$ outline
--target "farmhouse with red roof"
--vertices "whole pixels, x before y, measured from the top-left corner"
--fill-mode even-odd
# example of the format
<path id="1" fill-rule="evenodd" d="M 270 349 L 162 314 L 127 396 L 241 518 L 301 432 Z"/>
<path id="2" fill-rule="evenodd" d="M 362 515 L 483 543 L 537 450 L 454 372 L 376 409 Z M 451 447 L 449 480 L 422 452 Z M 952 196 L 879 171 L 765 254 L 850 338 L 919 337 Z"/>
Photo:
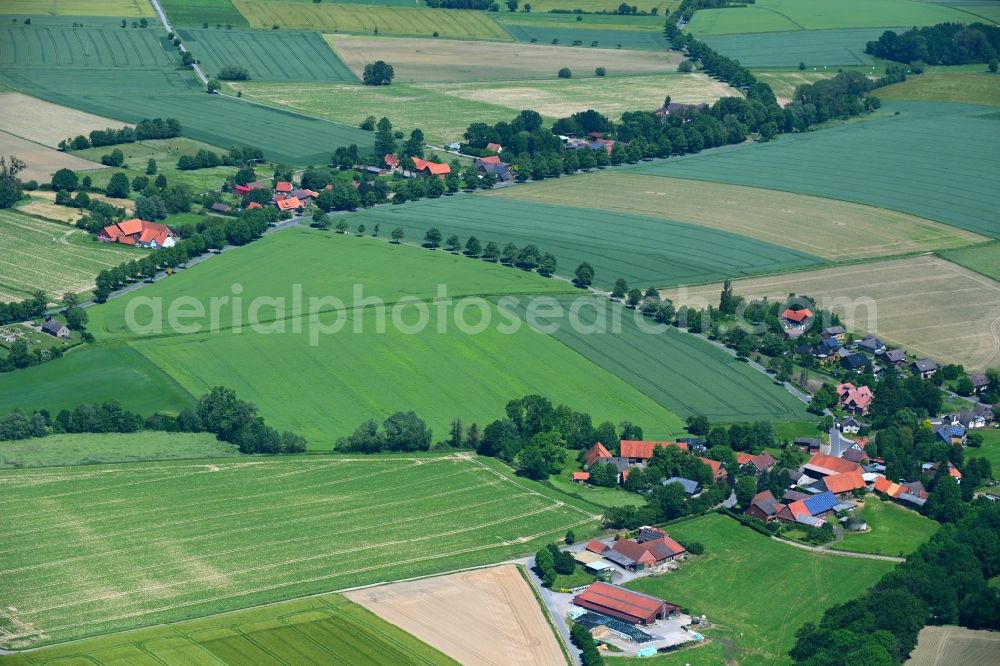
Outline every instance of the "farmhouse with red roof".
<path id="1" fill-rule="evenodd" d="M 849 412 L 862 415 L 866 414 L 873 399 L 873 393 L 868 386 L 857 387 L 851 383 L 842 383 L 837 386 L 837 391 L 839 403 Z"/>
<path id="2" fill-rule="evenodd" d="M 625 459 L 632 463 L 642 463 L 647 461 L 652 458 L 655 448 L 659 447 L 663 448 L 672 446 L 676 446 L 682 450 L 687 451 L 688 447 L 686 443 L 681 443 L 668 441 L 620 440 L 620 457 Z"/>
<path id="3" fill-rule="evenodd" d="M 155 249 L 168 248 L 175 246 L 175 234 L 165 225 L 164 225 L 135 218 L 107 226 L 99 232 L 97 239 L 103 242 L 111 242 Z"/>
<path id="4" fill-rule="evenodd" d="M 450 165 L 433 162 L 416 157 L 412 157 L 416 171 L 428 175 L 434 175 L 440 178 L 444 178 L 447 174 L 451 173 Z"/>

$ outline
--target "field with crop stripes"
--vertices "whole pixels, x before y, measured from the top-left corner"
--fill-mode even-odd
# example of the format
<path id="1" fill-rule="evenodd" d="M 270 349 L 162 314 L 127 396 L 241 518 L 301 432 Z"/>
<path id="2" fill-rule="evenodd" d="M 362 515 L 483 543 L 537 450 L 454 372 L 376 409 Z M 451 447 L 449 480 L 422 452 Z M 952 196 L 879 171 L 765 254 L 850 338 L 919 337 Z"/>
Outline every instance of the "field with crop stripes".
<path id="1" fill-rule="evenodd" d="M 233 65 L 246 68 L 253 80 L 352 82 L 358 80 L 316 32 L 228 30 L 212 28 L 211 29 L 179 29 L 178 34 L 198 57 L 208 76 L 216 76 L 224 66 Z"/>
<path id="2" fill-rule="evenodd" d="M 586 533 L 596 521 L 592 511 L 550 497 L 539 485 L 513 478 L 498 462 L 454 455 L 445 457 L 301 458 L 183 462 L 1 472 L 0 526 L 5 536 L 0 552 L 0 585 L 5 591 L 5 607 L 0 623 L 0 643 L 4 648 L 57 642 L 113 631 L 185 619 L 325 591 L 484 564 L 527 553 L 571 528 Z"/>
<path id="3" fill-rule="evenodd" d="M 864 52 L 866 42 L 877 40 L 886 28 L 862 28 L 853 29 L 777 32 L 706 36 L 703 40 L 721 54 L 739 60 L 745 67 L 795 67 L 804 62 L 808 68 L 839 65 L 870 65 L 874 60 Z"/>
<path id="4" fill-rule="evenodd" d="M 895 101 L 884 104 L 881 117 L 809 133 L 786 135 L 768 144 L 751 144 L 638 166 L 637 173 L 714 181 L 810 194 L 898 210 L 1000 239 L 1000 223 L 995 214 L 995 192 L 1000 190 L 1000 113 L 995 108 L 966 105 Z"/>
<path id="5" fill-rule="evenodd" d="M 84 67 L 107 68 L 176 66 L 180 60 L 167 50 L 165 36 L 152 29 L 97 27 L 82 29 L 64 25 L 28 25 L 7 23 L 0 26 L 0 42 L 7 45 L 0 53 L 0 67 L 16 66 L 65 68 Z"/>
<path id="6" fill-rule="evenodd" d="M 53 12 L 61 16 L 103 16 L 123 18 L 151 17 L 155 14 L 150 3 L 145 0 L 53 0 L 42 2 L 38 0 L 4 0 L 0 5 L 0 14 L 9 14 L 28 15 Z"/>
<path id="7" fill-rule="evenodd" d="M 820 261 L 817 257 L 734 234 L 656 218 L 617 214 L 599 210 L 564 207 L 491 197 L 463 197 L 451 200 L 431 200 L 361 212 L 354 218 L 370 226 L 379 222 L 385 230 L 400 226 L 410 239 L 421 239 L 429 228 L 436 227 L 447 237 L 456 233 L 464 242 L 472 234 L 484 243 L 493 240 L 502 246 L 510 241 L 520 247 L 534 243 L 543 252 L 551 252 L 558 260 L 560 274 L 569 275 L 585 260 L 595 267 L 597 285 L 610 286 L 620 276 L 632 284 L 648 285 L 691 284 L 712 280 L 712 276 L 734 276 L 806 266 Z"/>
<path id="8" fill-rule="evenodd" d="M 217 25 L 221 26 L 246 27 L 248 23 L 232 4 L 231 0 L 159 0 L 172 26 L 201 26 L 206 23 L 212 27 Z"/>
<path id="9" fill-rule="evenodd" d="M 681 416 L 705 415 L 713 422 L 730 422 L 764 420 L 809 420 L 804 404 L 762 374 L 723 351 L 692 335 L 662 325 L 650 332 L 634 311 L 617 306 L 611 316 L 606 300 L 590 297 L 559 297 L 566 314 L 576 307 L 576 314 L 567 316 L 561 323 L 572 322 L 574 315 L 581 326 L 563 325 L 552 336 L 594 363 L 617 376 L 669 410 Z M 521 317 L 526 315 L 524 305 L 513 308 Z M 612 323 L 620 316 L 619 330 Z"/>

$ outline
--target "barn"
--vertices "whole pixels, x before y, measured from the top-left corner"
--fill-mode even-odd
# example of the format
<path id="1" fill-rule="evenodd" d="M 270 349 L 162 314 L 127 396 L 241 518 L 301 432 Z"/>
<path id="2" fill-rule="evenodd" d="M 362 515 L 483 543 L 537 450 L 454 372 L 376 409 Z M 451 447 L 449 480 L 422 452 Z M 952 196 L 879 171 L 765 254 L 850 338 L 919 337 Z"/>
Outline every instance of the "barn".
<path id="1" fill-rule="evenodd" d="M 633 591 L 614 585 L 601 582 L 594 582 L 583 592 L 574 598 L 574 604 L 583 608 L 634 624 L 651 624 L 659 620 L 666 620 L 680 612 L 680 607 L 655 597 Z"/>

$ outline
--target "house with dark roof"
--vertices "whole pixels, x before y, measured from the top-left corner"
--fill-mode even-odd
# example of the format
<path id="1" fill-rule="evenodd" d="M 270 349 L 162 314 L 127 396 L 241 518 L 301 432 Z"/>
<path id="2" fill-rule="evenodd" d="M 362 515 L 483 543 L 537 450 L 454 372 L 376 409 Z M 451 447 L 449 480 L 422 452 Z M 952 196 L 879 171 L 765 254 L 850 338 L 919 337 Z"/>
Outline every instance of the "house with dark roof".
<path id="1" fill-rule="evenodd" d="M 882 356 L 884 362 L 889 363 L 898 368 L 905 364 L 907 357 L 906 352 L 901 349 L 892 349 L 886 351 Z"/>
<path id="2" fill-rule="evenodd" d="M 498 182 L 509 182 L 514 179 L 514 175 L 510 165 L 504 162 L 500 161 L 499 157 L 489 157 L 477 159 L 474 166 L 481 176 L 489 175 L 493 175 Z"/>
<path id="3" fill-rule="evenodd" d="M 767 451 L 757 455 L 740 452 L 736 454 L 737 462 L 741 468 L 751 466 L 758 475 L 772 468 L 777 464 L 777 460 Z"/>
<path id="4" fill-rule="evenodd" d="M 851 447 L 840 456 L 845 460 L 856 463 L 861 464 L 867 459 L 867 456 L 863 449 Z"/>
<path id="5" fill-rule="evenodd" d="M 886 350 L 886 346 L 883 341 L 874 336 L 867 336 L 858 342 L 856 346 L 858 350 L 872 355 L 883 354 Z"/>
<path id="6" fill-rule="evenodd" d="M 698 494 L 701 488 L 700 484 L 696 481 L 676 476 L 661 481 L 662 486 L 667 486 L 672 484 L 676 484 L 682 487 L 685 494 L 691 496 Z"/>
<path id="7" fill-rule="evenodd" d="M 964 445 L 967 437 L 967 431 L 965 427 L 959 424 L 945 424 L 936 429 L 936 435 L 943 441 L 948 444 Z"/>
<path id="8" fill-rule="evenodd" d="M 857 434 L 864 425 L 864 424 L 859 421 L 852 416 L 849 416 L 840 422 L 839 426 L 842 433 L 849 434 Z"/>
<path id="9" fill-rule="evenodd" d="M 839 342 L 843 342 L 845 335 L 845 331 L 844 327 L 839 325 L 825 328 L 822 333 L 824 338 L 832 338 Z"/>
<path id="10" fill-rule="evenodd" d="M 776 499 L 770 490 L 766 490 L 755 495 L 745 513 L 750 516 L 766 522 L 772 522 L 778 519 L 778 513 L 782 505 Z"/>
<path id="11" fill-rule="evenodd" d="M 793 442 L 799 449 L 807 453 L 811 453 L 818 452 L 822 445 L 819 439 L 807 437 L 798 437 Z"/>
<path id="12" fill-rule="evenodd" d="M 649 625 L 659 620 L 666 620 L 680 613 L 680 607 L 655 597 L 630 590 L 614 585 L 598 581 L 593 583 L 585 590 L 574 598 L 573 603 L 577 606 L 633 624 Z"/>
<path id="13" fill-rule="evenodd" d="M 920 359 L 910 364 L 910 368 L 913 373 L 918 375 L 925 379 L 930 378 L 937 370 L 938 366 L 933 360 L 924 358 L 926 359 Z"/>
<path id="14" fill-rule="evenodd" d="M 868 360 L 866 356 L 860 353 L 852 353 L 843 357 L 840 362 L 841 368 L 858 373 L 860 373 L 864 368 Z"/>
<path id="15" fill-rule="evenodd" d="M 836 353 L 841 347 L 841 343 L 836 338 L 830 337 L 822 340 L 815 348 L 814 355 L 820 358 L 826 358 Z"/>
<path id="16" fill-rule="evenodd" d="M 968 375 L 968 377 L 973 387 L 973 393 L 978 395 L 985 391 L 989 386 L 989 379 L 985 373 L 975 373 Z"/>
<path id="17" fill-rule="evenodd" d="M 232 211 L 232 207 L 227 204 L 221 202 L 217 202 L 212 205 L 210 209 L 215 212 L 224 214 Z"/>
<path id="18" fill-rule="evenodd" d="M 42 324 L 42 331 L 57 338 L 64 339 L 69 338 L 71 335 L 70 329 L 62 323 L 50 318 Z"/>
<path id="19" fill-rule="evenodd" d="M 986 425 L 990 425 L 995 419 L 994 409 L 993 406 L 985 403 L 975 403 L 972 409 L 973 415 L 980 416 L 985 420 Z"/>
<path id="20" fill-rule="evenodd" d="M 627 570 L 641 570 L 654 567 L 682 557 L 687 552 L 684 548 L 665 533 L 657 530 L 660 534 L 652 538 L 648 538 L 641 542 L 637 539 L 621 539 L 617 541 L 608 549 L 601 553 L 604 558 Z"/>

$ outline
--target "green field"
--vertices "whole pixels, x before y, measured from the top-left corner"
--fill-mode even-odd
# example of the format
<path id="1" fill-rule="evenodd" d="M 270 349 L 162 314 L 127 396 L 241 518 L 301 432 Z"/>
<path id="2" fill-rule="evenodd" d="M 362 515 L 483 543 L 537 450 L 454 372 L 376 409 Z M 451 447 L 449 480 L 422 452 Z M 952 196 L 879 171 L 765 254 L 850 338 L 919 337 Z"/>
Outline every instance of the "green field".
<path id="1" fill-rule="evenodd" d="M 248 23 L 232 4 L 231 0 L 159 0 L 172 26 L 200 26 L 206 23 L 210 26 L 219 25 L 223 26 L 246 27 Z"/>
<path id="2" fill-rule="evenodd" d="M 27 411 L 46 409 L 54 415 L 63 409 L 72 409 L 82 403 L 95 403 L 117 399 L 126 408 L 146 416 L 157 412 L 176 413 L 184 408 L 194 406 L 195 399 L 161 370 L 146 360 L 143 356 L 124 345 L 109 346 L 89 346 L 75 349 L 61 358 L 31 368 L 0 374 L 0 415 L 7 414 L 17 407 Z"/>
<path id="3" fill-rule="evenodd" d="M 984 440 L 983 447 L 966 449 L 965 457 L 980 457 L 990 460 L 995 478 L 1000 478 L 1000 430 L 993 428 L 989 428 L 976 431 L 983 435 Z"/>
<path id="4" fill-rule="evenodd" d="M 952 102 L 996 106 L 1000 106 L 1000 76 L 987 73 L 984 66 L 982 73 L 953 71 L 949 68 L 937 68 L 920 76 L 912 76 L 905 82 L 879 89 L 876 94 L 882 100 L 906 100 L 936 102 Z"/>
<path id="5" fill-rule="evenodd" d="M 728 656 L 742 665 L 791 664 L 787 652 L 794 643 L 796 630 L 805 623 L 818 621 L 824 610 L 857 597 L 895 566 L 889 562 L 814 554 L 765 537 L 724 516 L 714 514 L 669 526 L 672 538 L 701 542 L 705 547 L 705 554 L 681 565 L 679 570 L 660 576 L 639 579 L 628 586 L 684 606 L 693 614 L 706 614 L 709 621 L 725 632 Z M 679 663 L 699 664 L 700 649 L 678 655 L 686 658 Z"/>
<path id="6" fill-rule="evenodd" d="M 863 28 L 859 29 L 778 32 L 706 36 L 703 41 L 721 54 L 737 60 L 746 67 L 797 67 L 800 62 L 812 67 L 847 65 L 871 65 L 874 60 L 864 52 L 866 42 L 879 39 L 885 28 Z"/>
<path id="7" fill-rule="evenodd" d="M 579 40 L 585 49 L 594 41 L 604 48 L 663 51 L 668 45 L 663 33 L 663 17 L 643 17 L 604 15 L 585 15 L 577 22 L 576 16 L 565 14 L 544 14 L 534 13 L 502 13 L 497 18 L 505 29 L 519 42 L 552 44 L 554 39 L 558 45 L 572 47 L 574 41 Z"/>
<path id="8" fill-rule="evenodd" d="M 819 80 L 834 77 L 837 72 L 832 69 L 814 71 L 810 70 L 761 70 L 753 72 L 758 81 L 762 81 L 769 84 L 782 105 L 792 100 L 796 88 L 802 84 L 813 83 Z"/>
<path id="9" fill-rule="evenodd" d="M 435 31 L 441 38 L 475 39 L 502 41 L 510 40 L 510 35 L 485 12 L 464 10 L 434 9 L 427 7 L 387 7 L 356 4 L 316 3 L 290 3 L 271 0 L 233 0 L 234 5 L 244 16 L 252 28 L 270 28 L 275 25 L 285 28 L 366 34 L 431 37 Z"/>
<path id="10" fill-rule="evenodd" d="M 573 319 L 556 320 L 563 324 L 552 336 L 594 363 L 617 376 L 672 412 L 681 416 L 705 415 L 712 423 L 765 420 L 812 420 L 805 410 L 805 405 L 761 373 L 693 335 L 669 328 L 646 332 L 642 327 L 646 322 L 633 311 L 618 307 L 611 311 L 608 301 L 594 297 L 561 297 L 560 302 L 567 313 L 576 306 L 579 325 L 573 325 Z M 601 332 L 598 312 L 602 312 L 607 332 Z M 612 325 L 620 316 L 620 332 Z M 524 316 L 523 306 L 516 311 Z"/>
<path id="11" fill-rule="evenodd" d="M 917 512 L 890 501 L 884 501 L 871 494 L 865 498 L 864 505 L 858 516 L 869 524 L 870 531 L 863 533 L 845 532 L 844 541 L 832 544 L 831 548 L 836 549 L 903 557 L 911 553 L 931 537 L 940 525 L 935 521 L 925 517 Z"/>
<path id="12" fill-rule="evenodd" d="M 238 455 L 236 446 L 219 441 L 214 435 L 205 433 L 173 433 L 147 431 L 127 434 L 56 434 L 46 437 L 0 443 L 0 468 L 53 467 L 62 466 L 162 460 L 170 459 L 215 458 Z"/>
<path id="13" fill-rule="evenodd" d="M 29 15 L 54 12 L 56 15 L 77 17 L 82 16 L 100 16 L 136 18 L 154 16 L 154 11 L 150 3 L 145 0 L 54 0 L 42 2 L 38 0 L 4 0 L 0 5 L 0 14 L 14 14 Z"/>
<path id="14" fill-rule="evenodd" d="M 1000 226 L 995 215 L 995 192 L 1000 186 L 1000 113 L 991 107 L 915 102 L 894 102 L 883 105 L 883 112 L 899 112 L 863 122 L 850 123 L 814 132 L 783 136 L 777 141 L 765 144 L 750 144 L 652 163 L 635 169 L 638 173 L 723 182 L 823 196 L 902 211 L 1000 239 Z"/>
<path id="15" fill-rule="evenodd" d="M 494 240 L 502 246 L 511 241 L 520 247 L 532 243 L 557 257 L 560 275 L 570 275 L 582 261 L 590 262 L 596 270 L 595 284 L 610 287 L 618 276 L 644 288 L 651 285 L 696 284 L 714 279 L 805 266 L 819 262 L 817 257 L 730 233 L 649 217 L 608 213 L 604 211 L 556 206 L 491 197 L 476 196 L 418 202 L 369 210 L 355 215 L 354 219 L 369 226 L 380 222 L 384 228 L 402 227 L 410 239 L 421 239 L 428 228 L 438 227 L 446 238 L 454 232 L 464 241 L 472 234 L 484 242 Z"/>
<path id="16" fill-rule="evenodd" d="M 102 270 L 113 267 L 128 260 L 145 256 L 144 251 L 117 245 L 98 243 L 86 232 L 69 226 L 32 217 L 10 210 L 0 210 L 0 247 L 4 248 L 0 256 L 0 300 L 22 300 L 41 288 L 53 301 L 62 299 L 63 294 L 68 292 L 81 293 L 88 292 L 93 288 L 95 276 Z"/>
<path id="17" fill-rule="evenodd" d="M 486 330 L 465 333 L 453 321 L 458 308 L 429 308 L 427 329 L 411 335 L 402 330 L 419 320 L 416 305 L 393 307 L 403 296 L 431 299 L 444 284 L 449 297 L 567 292 L 569 284 L 440 252 L 305 230 L 289 230 L 273 235 L 129 296 L 92 309 L 90 329 L 111 349 L 127 343 L 197 396 L 219 383 L 234 388 L 241 397 L 257 404 L 268 423 L 306 435 L 313 450 L 329 450 L 337 437 L 351 431 L 367 418 L 382 419 L 396 410 L 414 410 L 427 420 L 440 440 L 454 417 L 483 424 L 502 415 L 505 402 L 528 393 L 543 393 L 554 401 L 592 414 L 595 421 L 628 419 L 663 437 L 682 431 L 681 420 L 652 400 L 549 337 L 523 326 L 508 334 L 503 323 L 520 321 L 512 313 L 504 316 L 487 300 L 467 308 L 463 317 L 473 328 L 489 316 Z M 236 328 L 230 307 L 221 309 L 217 334 L 211 332 L 208 317 L 183 323 L 204 323 L 202 332 L 129 335 L 124 314 L 133 299 L 157 298 L 167 305 L 179 297 L 197 295 L 210 312 L 209 298 L 230 295 L 235 282 L 243 288 L 242 327 Z M 309 317 L 294 315 L 291 289 L 300 284 L 304 307 L 311 297 L 335 296 L 345 303 L 343 330 L 336 334 L 319 334 L 311 345 Z M 279 316 L 270 306 L 257 315 L 264 323 L 255 330 L 247 325 L 249 305 L 256 296 L 283 297 L 289 310 Z M 351 309 L 355 284 L 364 296 L 385 298 L 385 333 L 378 333 L 378 308 Z M 328 307 L 317 320 L 331 326 L 339 316 Z M 150 321 L 141 309 L 135 317 L 141 325 Z M 269 266 L 266 270 L 247 271 L 247 266 Z"/>
<path id="18" fill-rule="evenodd" d="M 74 28 L 68 25 L 39 24 L 28 25 L 7 23 L 0 26 L 0 42 L 10 46 L 0 51 L 0 68 L 12 67 L 67 68 L 122 68 L 177 67 L 180 59 L 167 50 L 165 35 L 154 29 L 103 27 Z"/>
<path id="19" fill-rule="evenodd" d="M 1000 281 L 1000 243 L 992 243 L 985 245 L 963 249 L 953 250 L 940 253 L 943 258 L 998 281 Z"/>
<path id="20" fill-rule="evenodd" d="M 759 0 L 753 4 L 741 7 L 701 10 L 697 12 L 688 26 L 690 32 L 698 36 L 792 31 L 903 26 L 924 26 L 947 22 L 970 22 L 969 15 L 955 8 L 914 0 Z"/>
<path id="21" fill-rule="evenodd" d="M 457 662 L 338 594 L 328 594 L 213 617 L 107 636 L 5 658 L 2 663 L 16 665 L 62 664 L 76 662 L 107 666 L 122 664 L 161 664 L 181 666 L 207 666 L 252 664 L 341 663 L 362 666 L 453 666 Z"/>
<path id="22" fill-rule="evenodd" d="M 353 73 L 344 65 L 317 32 L 230 30 L 214 28 L 199 29 L 179 29 L 178 34 L 199 59 L 207 76 L 214 77 L 225 65 L 236 65 L 246 68 L 254 80 L 348 82 L 358 81 Z"/>
<path id="23" fill-rule="evenodd" d="M 139 627 L 172 622 L 338 589 L 491 563 L 532 552 L 572 527 L 584 538 L 596 522 L 591 510 L 533 482 L 516 479 L 496 460 L 454 456 L 306 457 L 114 465 L 33 471 L 0 472 L 0 482 L 5 487 L 0 525 L 4 535 L 0 584 L 5 591 L 2 647 L 45 644 Z"/>

